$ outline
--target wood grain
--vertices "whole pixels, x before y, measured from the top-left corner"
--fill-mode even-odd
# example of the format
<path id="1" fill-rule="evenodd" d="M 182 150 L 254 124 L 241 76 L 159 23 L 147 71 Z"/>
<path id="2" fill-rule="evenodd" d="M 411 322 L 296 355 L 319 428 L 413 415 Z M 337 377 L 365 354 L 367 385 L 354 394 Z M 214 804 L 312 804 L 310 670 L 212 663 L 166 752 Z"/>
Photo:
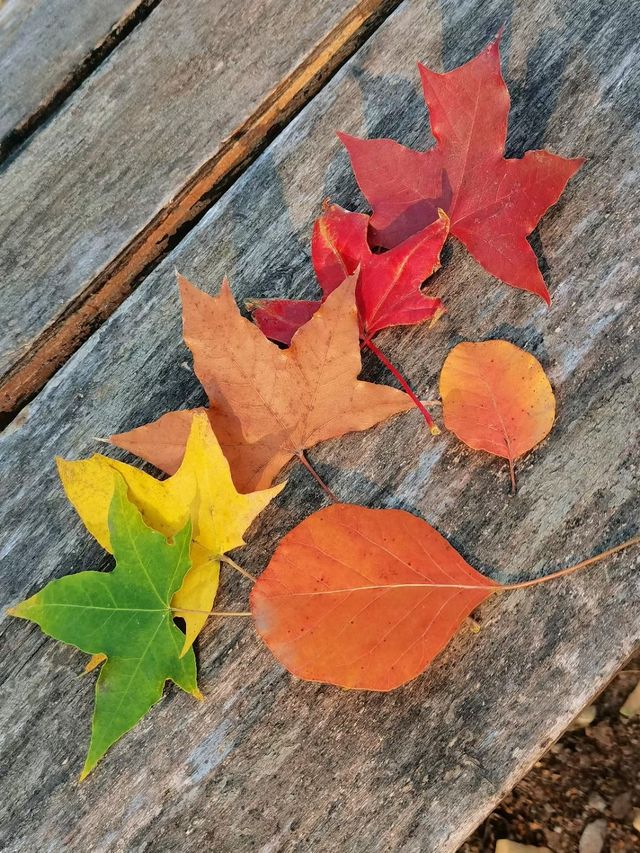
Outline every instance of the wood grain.
<path id="1" fill-rule="evenodd" d="M 456 341 L 504 337 L 532 352 L 548 371 L 557 397 L 558 419 L 550 435 L 520 466 L 518 496 L 509 498 L 508 471 L 498 459 L 465 449 L 449 433 L 433 439 L 416 411 L 369 432 L 326 443 L 310 455 L 341 500 L 408 509 L 435 525 L 473 566 L 502 582 L 535 577 L 596 553 L 638 532 L 638 447 L 634 427 L 639 399 L 640 356 L 632 338 L 638 309 L 633 264 L 637 248 L 636 209 L 629 189 L 637 156 L 632 130 L 637 117 L 632 58 L 636 40 L 626 7 L 547 0 L 536 4 L 506 0 L 417 0 L 404 3 L 109 320 L 74 356 L 0 438 L 2 489 L 0 571 L 2 609 L 70 570 L 109 565 L 75 518 L 56 480 L 53 453 L 76 458 L 104 448 L 92 439 L 204 401 L 182 342 L 174 267 L 213 292 L 226 272 L 237 296 L 312 296 L 317 290 L 309 262 L 309 230 L 324 195 L 347 207 L 362 204 L 333 131 L 366 132 L 424 145 L 426 123 L 413 59 L 447 69 L 471 57 L 505 21 L 504 66 L 512 96 L 510 151 L 545 145 L 559 153 L 590 158 L 557 206 L 544 218 L 535 242 L 552 292 L 552 308 L 494 281 L 455 244 L 433 286 L 450 310 L 434 329 L 390 330 L 377 339 L 425 399 L 433 396 L 443 358 Z M 77 678 L 85 657 L 42 636 L 36 628 L 6 617 L 1 624 L 0 846 L 9 851 L 38 850 L 392 851 L 451 853 L 614 672 L 640 639 L 638 554 L 628 554 L 552 585 L 500 595 L 479 610 L 480 634 L 463 631 L 422 678 L 391 694 L 359 693 L 295 681 L 277 666 L 245 619 L 211 621 L 199 644 L 203 704 L 173 692 L 104 759 L 92 778 L 76 786 L 90 727 L 93 677 Z M 323 495 L 299 467 L 275 505 L 258 520 L 237 559 L 256 575 L 264 568 L 279 537 L 322 503 Z M 243 580 L 224 575 L 219 608 L 245 610 L 248 591 Z M 366 378 L 390 381 L 376 362 L 367 361 Z"/>
<path id="2" fill-rule="evenodd" d="M 0 345 L 0 412 L 10 413 L 32 396 L 92 331 L 125 298 L 142 272 L 150 270 L 176 233 L 208 207 L 225 184 L 312 95 L 399 0 L 328 0 L 319 6 L 306 0 L 250 0 L 239 15 L 234 0 L 165 0 L 125 42 L 0 177 L 0 258 L 7 329 Z"/>
<path id="3" fill-rule="evenodd" d="M 156 4 L 158 0 L 85 0 L 81 4 L 74 0 L 9 0 L 0 6 L 0 161 L 41 122 L 69 92 L 73 91 L 124 35 Z"/>

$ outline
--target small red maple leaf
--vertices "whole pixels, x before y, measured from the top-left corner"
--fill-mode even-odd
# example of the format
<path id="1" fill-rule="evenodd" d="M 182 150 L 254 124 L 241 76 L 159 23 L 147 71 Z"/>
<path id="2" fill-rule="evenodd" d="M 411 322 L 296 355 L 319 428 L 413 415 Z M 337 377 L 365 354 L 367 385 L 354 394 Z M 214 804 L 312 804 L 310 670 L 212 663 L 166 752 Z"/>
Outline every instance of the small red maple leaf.
<path id="1" fill-rule="evenodd" d="M 441 75 L 419 65 L 432 132 L 437 145 L 425 153 L 412 150 L 390 139 L 365 140 L 343 133 L 338 134 L 349 154 L 356 179 L 373 210 L 370 236 L 375 245 L 391 248 L 435 219 L 440 208 L 450 217 L 450 233 L 456 236 L 487 271 L 509 285 L 537 294 L 549 303 L 549 294 L 537 262 L 536 255 L 526 239 L 547 209 L 557 201 L 568 181 L 583 163 L 583 158 L 567 159 L 543 150 L 529 151 L 520 159 L 506 159 L 504 155 L 510 98 L 500 70 L 499 37 L 470 62 Z"/>
<path id="2" fill-rule="evenodd" d="M 361 337 L 365 341 L 384 328 L 395 325 L 411 325 L 427 320 L 436 320 L 445 310 L 440 299 L 424 295 L 420 286 L 439 266 L 440 251 L 448 233 L 448 217 L 440 210 L 435 221 L 394 248 L 381 254 L 372 253 L 368 243 L 369 216 L 345 210 L 337 205 L 328 204 L 314 226 L 311 245 L 313 265 L 323 293 L 323 300 L 348 277 L 359 270 L 356 291 Z M 257 324 L 268 338 L 288 345 L 293 335 L 317 310 L 322 301 L 264 299 L 247 302 Z"/>

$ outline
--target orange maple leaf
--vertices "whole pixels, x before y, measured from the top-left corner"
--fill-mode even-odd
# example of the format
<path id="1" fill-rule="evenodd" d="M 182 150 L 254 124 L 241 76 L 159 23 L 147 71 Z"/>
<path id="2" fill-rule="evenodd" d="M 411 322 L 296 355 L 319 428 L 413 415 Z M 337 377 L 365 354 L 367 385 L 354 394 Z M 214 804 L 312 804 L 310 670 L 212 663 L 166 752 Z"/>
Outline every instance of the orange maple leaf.
<path id="1" fill-rule="evenodd" d="M 295 335 L 289 348 L 283 349 L 268 340 L 257 327 L 241 315 L 226 280 L 216 298 L 205 294 L 181 276 L 177 277 L 183 301 L 184 337 L 194 356 L 194 369 L 210 399 L 209 418 L 230 466 L 236 487 L 243 492 L 269 487 L 283 466 L 295 456 L 308 467 L 303 451 L 320 442 L 353 431 L 364 430 L 393 415 L 411 409 L 411 398 L 397 389 L 357 380 L 361 367 L 358 324 L 355 300 L 355 276 L 350 277 L 326 299 L 322 306 Z M 111 437 L 112 443 L 134 453 L 170 474 L 176 471 L 182 459 L 193 411 L 181 411 L 168 413 L 154 423 Z"/>

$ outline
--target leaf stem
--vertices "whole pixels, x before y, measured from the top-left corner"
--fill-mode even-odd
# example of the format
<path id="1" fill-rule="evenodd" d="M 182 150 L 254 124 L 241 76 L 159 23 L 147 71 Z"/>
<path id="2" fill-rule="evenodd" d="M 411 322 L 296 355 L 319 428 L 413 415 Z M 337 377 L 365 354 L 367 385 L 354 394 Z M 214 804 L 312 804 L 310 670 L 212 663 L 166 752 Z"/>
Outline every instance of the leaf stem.
<path id="1" fill-rule="evenodd" d="M 595 556 L 582 561 L 572 566 L 533 580 L 504 585 L 497 585 L 493 588 L 480 585 L 459 585 L 459 589 L 482 589 L 487 590 L 491 593 L 501 593 L 530 587 L 563 577 L 606 559 L 624 550 L 640 544 L 640 534 Z M 210 611 L 181 608 L 171 608 L 175 615 L 187 613 L 219 617 L 251 617 L 252 613 L 248 611 Z M 449 588 L 456 584 L 401 584 L 402 587 L 414 587 Z M 346 590 L 330 590 L 330 594 L 356 591 L 353 589 Z M 367 586 L 361 588 L 369 590 L 374 587 Z M 472 624 L 477 625 L 472 619 Z"/>
<path id="2" fill-rule="evenodd" d="M 440 434 L 440 430 L 434 422 L 430 414 L 423 403 L 417 396 L 407 381 L 395 366 L 375 344 L 367 337 L 362 342 L 362 347 L 367 347 L 396 378 L 423 416 L 432 435 L 436 435 Z"/>
<path id="3" fill-rule="evenodd" d="M 253 583 L 256 581 L 256 577 L 254 576 L 225 554 L 219 556 L 220 561 L 223 562 L 231 567 Z"/>
<path id="4" fill-rule="evenodd" d="M 169 608 L 173 611 L 174 615 L 179 616 L 183 613 L 220 617 L 248 617 L 252 616 L 251 611 L 217 611 L 190 609 L 181 607 Z"/>
<path id="5" fill-rule="evenodd" d="M 573 573 L 603 560 L 619 552 L 634 546 L 640 544 L 640 534 L 627 541 L 609 549 L 595 556 L 580 562 L 574 565 L 545 576 L 528 581 L 505 585 L 499 591 L 513 590 L 527 588 L 553 580 Z"/>
<path id="6" fill-rule="evenodd" d="M 515 495 L 517 490 L 516 478 L 515 473 L 514 462 L 512 458 L 509 458 L 508 463 L 509 461 L 509 468 L 511 483 L 511 495 Z"/>
<path id="7" fill-rule="evenodd" d="M 299 460 L 315 480 L 332 502 L 339 503 L 339 500 L 329 487 L 322 479 L 305 456 L 303 451 L 299 451 L 295 454 Z"/>

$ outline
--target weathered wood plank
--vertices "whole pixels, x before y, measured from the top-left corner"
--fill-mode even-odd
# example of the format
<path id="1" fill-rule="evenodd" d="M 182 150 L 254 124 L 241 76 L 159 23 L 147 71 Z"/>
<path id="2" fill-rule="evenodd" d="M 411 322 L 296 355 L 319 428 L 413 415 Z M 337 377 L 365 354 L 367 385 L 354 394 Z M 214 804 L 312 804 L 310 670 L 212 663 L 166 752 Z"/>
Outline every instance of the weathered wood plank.
<path id="1" fill-rule="evenodd" d="M 91 0 L 79 3 L 74 0 L 10 0 L 0 5 L 0 159 L 40 121 L 48 114 L 55 104 L 80 83 L 120 37 L 129 31 L 140 17 L 156 4 L 157 0 Z"/>
<path id="2" fill-rule="evenodd" d="M 137 277 L 166 250 L 167 240 L 211 203 L 211 196 L 295 113 L 398 0 L 328 0 L 320 4 L 304 0 L 247 0 L 239 13 L 236 0 L 164 0 L 125 41 L 0 175 L 0 273 L 3 293 L 2 314 L 5 329 L 0 346 L 0 412 L 10 412 L 36 392 L 55 370 L 130 291 Z"/>
<path id="3" fill-rule="evenodd" d="M 309 228 L 324 194 L 349 207 L 360 202 L 333 128 L 425 142 L 425 126 L 413 59 L 449 68 L 472 56 L 505 21 L 505 69 L 512 93 L 511 150 L 517 153 L 532 144 L 590 158 L 559 204 L 543 221 L 536 241 L 554 297 L 551 309 L 490 279 L 457 245 L 435 284 L 450 310 L 434 329 L 390 330 L 379 341 L 422 394 L 432 397 L 444 355 L 456 340 L 505 336 L 537 355 L 551 376 L 558 399 L 558 420 L 549 438 L 520 468 L 518 497 L 509 498 L 507 468 L 490 457 L 465 451 L 449 434 L 433 440 L 416 412 L 378 429 L 325 444 L 310 455 L 343 500 L 410 509 L 437 526 L 473 565 L 502 581 L 533 577 L 597 552 L 634 534 L 638 516 L 636 417 L 640 358 L 631 338 L 638 297 L 632 270 L 637 238 L 630 184 L 636 156 L 631 130 L 637 117 L 632 76 L 635 36 L 626 9 L 570 0 L 514 4 L 509 0 L 407 1 L 62 370 L 2 437 L 0 445 L 3 496 L 0 583 L 3 609 L 52 578 L 83 567 L 108 565 L 81 529 L 56 482 L 52 455 L 84 456 L 99 448 L 90 438 L 135 425 L 173 408 L 203 401 L 181 334 L 173 267 L 214 290 L 226 271 L 239 299 L 257 295 L 309 296 L 315 289 L 308 259 Z M 199 645 L 203 704 L 174 691 L 106 757 L 92 779 L 75 787 L 89 731 L 92 678 L 77 679 L 84 657 L 42 637 L 37 629 L 5 618 L 0 626 L 3 648 L 0 671 L 5 697 L 0 711 L 1 845 L 8 850 L 335 850 L 450 853 L 616 669 L 640 639 L 640 581 L 635 554 L 629 554 L 560 583 L 497 597 L 480 610 L 481 634 L 462 633 L 428 673 L 394 694 L 361 694 L 295 681 L 279 669 L 245 620 L 210 623 Z M 238 560 L 258 574 L 280 536 L 321 503 L 322 496 L 304 470 L 292 470 L 288 489 L 259 521 Z M 225 576 L 220 608 L 245 607 L 247 590 L 242 581 Z M 388 380 L 376 364 L 368 363 L 367 377 Z"/>

